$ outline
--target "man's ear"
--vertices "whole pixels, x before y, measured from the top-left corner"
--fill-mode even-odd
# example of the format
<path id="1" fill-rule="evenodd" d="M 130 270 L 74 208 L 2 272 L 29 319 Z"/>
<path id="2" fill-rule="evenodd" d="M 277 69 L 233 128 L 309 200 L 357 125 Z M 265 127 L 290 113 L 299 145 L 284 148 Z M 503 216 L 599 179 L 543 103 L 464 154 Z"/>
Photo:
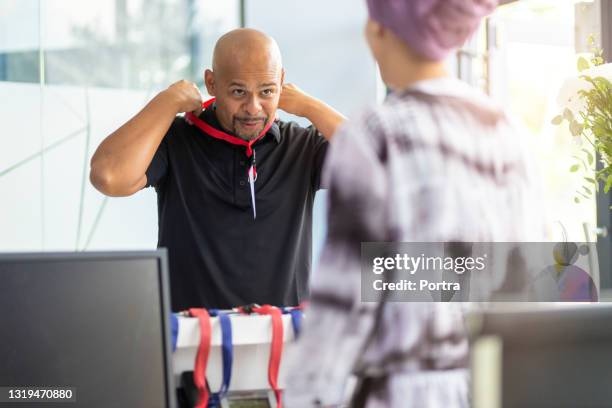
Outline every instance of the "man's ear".
<path id="1" fill-rule="evenodd" d="M 214 97 L 216 92 L 215 89 L 215 79 L 214 72 L 208 69 L 205 72 L 204 77 L 204 81 L 207 91 L 209 95 Z"/>
<path id="2" fill-rule="evenodd" d="M 285 72 L 284 68 L 282 68 L 281 75 L 281 88 L 284 85 L 285 81 Z"/>

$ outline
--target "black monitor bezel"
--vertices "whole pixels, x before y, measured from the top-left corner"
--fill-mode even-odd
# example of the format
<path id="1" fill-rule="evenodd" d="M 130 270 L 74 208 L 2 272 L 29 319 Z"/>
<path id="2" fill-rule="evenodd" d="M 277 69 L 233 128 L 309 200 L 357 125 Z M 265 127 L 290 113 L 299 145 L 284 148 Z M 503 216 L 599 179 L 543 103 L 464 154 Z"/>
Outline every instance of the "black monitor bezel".
<path id="1" fill-rule="evenodd" d="M 0 262 L 25 262 L 29 263 L 38 262 L 80 261 L 113 260 L 154 259 L 158 263 L 158 277 L 160 292 L 162 320 L 163 340 L 162 338 L 163 358 L 165 371 L 166 399 L 166 406 L 170 408 L 176 408 L 174 378 L 172 362 L 171 330 L 170 325 L 170 303 L 168 255 L 166 248 L 159 248 L 155 250 L 141 251 L 99 251 L 77 252 L 42 252 L 0 253 Z"/>

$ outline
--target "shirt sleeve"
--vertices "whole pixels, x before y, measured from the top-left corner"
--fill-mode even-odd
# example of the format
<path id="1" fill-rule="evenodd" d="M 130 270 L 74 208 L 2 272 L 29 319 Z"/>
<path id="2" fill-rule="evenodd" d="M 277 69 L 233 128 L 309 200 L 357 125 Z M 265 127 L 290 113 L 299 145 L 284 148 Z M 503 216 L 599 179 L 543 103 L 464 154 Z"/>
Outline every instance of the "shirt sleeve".
<path id="1" fill-rule="evenodd" d="M 314 160 L 312 180 L 314 190 L 317 191 L 322 188 L 326 188 L 322 184 L 323 172 L 323 168 L 327 154 L 329 146 L 329 142 L 324 137 L 314 126 L 310 126 L 308 129 L 309 132 L 315 133 Z"/>
<path id="2" fill-rule="evenodd" d="M 163 183 L 167 175 L 169 167 L 168 138 L 170 137 L 173 127 L 170 128 L 162 140 L 150 164 L 145 173 L 147 180 L 145 188 L 150 187 L 159 188 Z"/>
<path id="3" fill-rule="evenodd" d="M 342 125 L 331 145 L 323 179 L 328 188 L 328 236 L 317 271 L 311 286 L 311 296 L 303 331 L 298 342 L 289 349 L 286 400 L 288 406 L 333 406 L 340 403 L 344 398 L 347 381 L 368 338 L 372 332 L 377 305 L 360 301 L 361 291 L 360 245 L 362 241 L 384 241 L 386 233 L 385 204 L 387 193 L 386 171 L 377 136 L 378 129 L 374 121 L 363 119 Z"/>

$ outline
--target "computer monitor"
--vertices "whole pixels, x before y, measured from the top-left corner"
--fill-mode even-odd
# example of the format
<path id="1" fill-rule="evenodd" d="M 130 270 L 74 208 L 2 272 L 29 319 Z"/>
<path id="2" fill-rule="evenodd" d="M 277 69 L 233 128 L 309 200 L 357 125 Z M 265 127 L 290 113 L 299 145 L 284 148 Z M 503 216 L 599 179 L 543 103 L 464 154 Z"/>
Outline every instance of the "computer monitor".
<path id="1" fill-rule="evenodd" d="M 472 366 L 473 408 L 520 407 L 609 407 L 612 400 L 612 389 L 610 382 L 612 373 L 612 305 L 602 304 L 548 306 L 541 310 L 533 310 L 510 311 L 493 311 L 470 317 L 469 322 L 473 329 Z"/>
<path id="2" fill-rule="evenodd" d="M 30 406 L 22 403 L 26 397 L 33 401 L 72 402 L 56 406 L 111 407 L 175 407 L 175 394 L 172 375 L 169 318 L 170 309 L 166 250 L 144 252 L 0 254 L 0 406 L 17 398 L 22 402 L 14 406 Z M 43 392 L 46 388 L 59 392 Z"/>

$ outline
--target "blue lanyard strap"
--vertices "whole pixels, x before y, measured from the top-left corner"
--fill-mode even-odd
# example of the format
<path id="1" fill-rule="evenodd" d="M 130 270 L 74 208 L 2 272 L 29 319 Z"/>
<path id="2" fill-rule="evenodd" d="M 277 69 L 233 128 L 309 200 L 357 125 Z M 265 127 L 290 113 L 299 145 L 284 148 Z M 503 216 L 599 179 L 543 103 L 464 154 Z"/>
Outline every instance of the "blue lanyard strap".
<path id="1" fill-rule="evenodd" d="M 297 307 L 284 307 L 281 311 L 285 314 L 290 314 L 291 316 L 292 325 L 296 339 L 300 336 L 301 329 L 302 311 Z"/>
<path id="2" fill-rule="evenodd" d="M 212 316 L 218 316 L 221 327 L 222 337 L 222 352 L 223 374 L 223 381 L 219 391 L 211 394 L 208 406 L 211 407 L 219 407 L 221 404 L 221 399 L 225 396 L 228 391 L 231 379 L 231 375 L 233 359 L 233 350 L 232 329 L 231 320 L 228 313 L 221 312 L 218 310 L 209 310 L 209 314 Z"/>
<path id="3" fill-rule="evenodd" d="M 292 323 L 296 338 L 300 336 L 301 330 L 302 311 L 298 309 L 294 309 L 290 311 L 290 312 L 292 320 Z"/>
<path id="4" fill-rule="evenodd" d="M 171 320 L 171 336 L 172 344 L 171 342 L 173 352 L 176 351 L 178 335 L 179 325 L 177 315 L 173 313 L 172 312 L 170 316 Z"/>

